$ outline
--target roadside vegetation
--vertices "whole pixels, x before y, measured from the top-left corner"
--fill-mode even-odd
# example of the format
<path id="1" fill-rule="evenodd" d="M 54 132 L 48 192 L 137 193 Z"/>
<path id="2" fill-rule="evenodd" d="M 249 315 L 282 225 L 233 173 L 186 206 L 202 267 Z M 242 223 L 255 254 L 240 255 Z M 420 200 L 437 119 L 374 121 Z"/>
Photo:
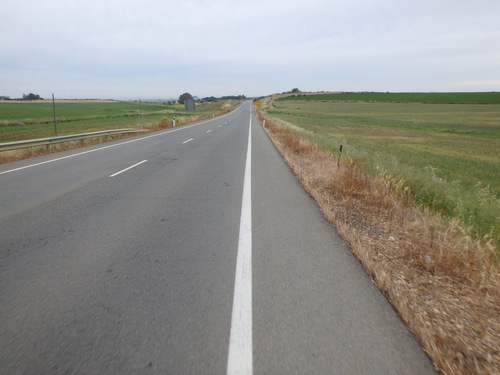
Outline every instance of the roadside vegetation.
<path id="1" fill-rule="evenodd" d="M 497 196 L 499 191 L 500 105 L 490 105 L 346 102 L 342 101 L 316 101 L 309 95 L 307 101 L 297 97 L 284 100 L 272 97 L 263 99 L 258 115 L 271 139 L 311 196 L 317 201 L 326 217 L 334 225 L 376 283 L 417 337 L 440 371 L 445 374 L 496 374 L 500 366 L 500 285 L 498 239 L 499 202 Z"/>
<path id="2" fill-rule="evenodd" d="M 143 129 L 147 131 L 155 131 L 172 127 L 174 117 L 177 126 L 205 119 L 225 113 L 229 111 L 242 101 L 228 100 L 197 104 L 195 111 L 184 111 L 183 104 L 172 104 L 141 102 L 107 101 L 92 100 L 88 101 L 69 101 L 56 101 L 55 105 L 57 132 L 58 136 L 122 128 L 128 128 Z M 52 101 L 0 101 L 0 142 L 11 142 L 15 141 L 54 137 L 55 131 Z M 46 147 L 37 147 L 28 149 L 0 152 L 0 163 L 34 156 L 46 153 Z M 50 147 L 52 152 L 67 148 L 80 147 L 82 142 L 72 142 Z M 84 144 L 103 142 L 97 137 L 95 140 L 86 140 Z M 109 139 L 117 139 L 117 135 Z"/>
<path id="3" fill-rule="evenodd" d="M 385 175 L 405 186 L 408 202 L 429 210 L 448 219 L 457 219 L 473 237 L 490 240 L 497 245 L 500 237 L 500 139 L 500 105 L 392 103 L 342 102 L 333 101 L 319 102 L 310 100 L 311 96 L 306 100 L 276 100 L 266 114 L 296 126 L 300 134 L 318 145 L 326 152 L 335 153 L 343 145 L 345 158 L 352 160 L 363 170 L 373 175 Z"/>

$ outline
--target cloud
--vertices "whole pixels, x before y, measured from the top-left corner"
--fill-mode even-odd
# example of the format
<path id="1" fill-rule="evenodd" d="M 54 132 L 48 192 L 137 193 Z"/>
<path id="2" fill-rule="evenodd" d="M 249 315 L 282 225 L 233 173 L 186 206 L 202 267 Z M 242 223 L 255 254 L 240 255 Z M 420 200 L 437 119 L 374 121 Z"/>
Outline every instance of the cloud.
<path id="1" fill-rule="evenodd" d="M 200 0 L 174 1 L 144 0 L 140 2 L 127 2 L 110 0 L 66 1 L 52 0 L 43 1 L 25 0 L 21 2 L 1 2 L 0 7 L 0 32 L 8 37 L 1 39 L 0 77 L 5 95 L 21 95 L 23 90 L 48 92 L 59 89 L 64 96 L 70 86 L 73 95 L 92 96 L 98 91 L 108 97 L 151 93 L 153 97 L 161 95 L 179 96 L 177 91 L 186 86 L 197 88 L 201 96 L 241 93 L 255 95 L 287 90 L 300 84 L 303 91 L 320 87 L 325 90 L 349 89 L 416 91 L 440 90 L 466 90 L 471 87 L 493 87 L 469 84 L 465 82 L 496 82 L 500 77 L 500 28 L 497 21 L 500 14 L 500 2 L 489 0 L 479 0 L 475 2 L 439 0 L 414 2 L 388 1 L 340 1 L 312 0 L 307 2 L 255 0 L 251 2 L 236 2 L 224 0 Z"/>

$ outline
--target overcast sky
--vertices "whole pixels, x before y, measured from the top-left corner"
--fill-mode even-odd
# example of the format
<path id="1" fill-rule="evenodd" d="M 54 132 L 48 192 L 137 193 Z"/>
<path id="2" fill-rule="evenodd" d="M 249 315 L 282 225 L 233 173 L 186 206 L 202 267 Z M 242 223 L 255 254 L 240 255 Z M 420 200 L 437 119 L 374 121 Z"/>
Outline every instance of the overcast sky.
<path id="1" fill-rule="evenodd" d="M 247 1 L 211 0 L 0 0 L 0 94 L 16 98 L 30 92 L 49 98 L 53 92 L 57 98 L 100 98 L 133 99 L 176 98 L 185 91 L 200 97 L 234 95 L 259 96 L 298 88 L 306 91 L 500 91 L 500 0 L 307 0 L 251 0 Z"/>

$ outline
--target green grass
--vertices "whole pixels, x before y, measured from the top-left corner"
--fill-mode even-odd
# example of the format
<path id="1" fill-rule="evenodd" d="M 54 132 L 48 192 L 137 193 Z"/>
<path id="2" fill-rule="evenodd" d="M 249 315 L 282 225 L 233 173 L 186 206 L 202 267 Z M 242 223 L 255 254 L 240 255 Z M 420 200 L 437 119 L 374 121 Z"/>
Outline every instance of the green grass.
<path id="1" fill-rule="evenodd" d="M 126 127 L 145 128 L 151 127 L 166 117 L 170 118 L 174 116 L 178 119 L 191 116 L 195 114 L 199 116 L 206 116 L 219 109 L 212 105 L 198 106 L 196 112 L 184 112 L 182 105 L 168 105 L 152 103 L 126 102 L 117 101 L 87 102 L 77 101 L 73 102 L 56 102 L 56 118 L 58 135 L 72 134 L 86 132 Z M 5 142 L 48 137 L 54 136 L 53 112 L 52 103 L 48 101 L 40 102 L 10 102 L 0 102 L 0 142 Z"/>
<path id="2" fill-rule="evenodd" d="M 119 116 L 132 115 L 138 113 L 140 108 L 139 103 L 131 102 L 92 102 L 64 102 L 55 104 L 56 110 L 56 118 L 60 121 L 79 119 L 93 117 Z M 0 121 L 3 123 L 10 121 L 18 121 L 27 123 L 36 122 L 44 122 L 53 120 L 53 108 L 51 102 L 45 101 L 43 102 L 8 102 L 0 103 Z"/>
<path id="3" fill-rule="evenodd" d="M 277 100 L 293 100 L 297 99 L 311 101 L 353 101 L 376 102 L 386 102 L 431 103 L 438 103 L 447 104 L 458 103 L 462 104 L 466 103 L 475 104 L 500 104 L 500 92 L 474 92 L 430 93 L 390 93 L 368 92 L 356 92 L 351 93 L 327 94 L 322 94 L 306 96 L 292 96 L 279 99 Z"/>
<path id="4" fill-rule="evenodd" d="M 396 180 L 403 180 L 411 192 L 411 198 L 416 204 L 450 218 L 457 217 L 476 234 L 482 236 L 489 234 L 496 238 L 500 235 L 500 202 L 498 198 L 500 191 L 500 105 L 392 103 L 344 102 L 331 101 L 323 102 L 305 100 L 274 101 L 274 108 L 265 110 L 268 115 L 298 126 L 301 133 L 329 152 L 336 153 L 341 143 L 344 147 L 344 153 L 372 173 L 388 173 Z"/>

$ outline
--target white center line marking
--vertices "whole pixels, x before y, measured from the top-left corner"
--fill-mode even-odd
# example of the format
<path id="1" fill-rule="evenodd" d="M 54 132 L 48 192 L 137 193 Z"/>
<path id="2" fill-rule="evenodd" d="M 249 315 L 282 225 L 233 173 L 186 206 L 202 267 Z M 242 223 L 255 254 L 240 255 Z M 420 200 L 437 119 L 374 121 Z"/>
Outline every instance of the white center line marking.
<path id="1" fill-rule="evenodd" d="M 218 125 L 219 129 L 222 125 Z"/>
<path id="2" fill-rule="evenodd" d="M 208 130 L 205 132 L 208 133 L 212 131 L 212 129 Z"/>
<path id="3" fill-rule="evenodd" d="M 183 142 L 181 143 L 184 144 L 185 144 L 193 140 L 195 138 L 191 138 L 187 140 Z"/>
<path id="4" fill-rule="evenodd" d="M 114 177 L 133 168 L 148 161 L 149 160 L 144 160 L 142 161 L 137 163 L 131 166 L 113 174 L 108 177 Z"/>
<path id="5" fill-rule="evenodd" d="M 253 371 L 253 360 L 252 353 L 253 349 L 252 338 L 252 227 L 251 194 L 251 116 L 250 118 L 249 131 L 245 171 L 240 225 L 239 240 L 237 258 L 231 327 L 227 371 L 227 375 L 240 374 L 252 375 Z"/>

